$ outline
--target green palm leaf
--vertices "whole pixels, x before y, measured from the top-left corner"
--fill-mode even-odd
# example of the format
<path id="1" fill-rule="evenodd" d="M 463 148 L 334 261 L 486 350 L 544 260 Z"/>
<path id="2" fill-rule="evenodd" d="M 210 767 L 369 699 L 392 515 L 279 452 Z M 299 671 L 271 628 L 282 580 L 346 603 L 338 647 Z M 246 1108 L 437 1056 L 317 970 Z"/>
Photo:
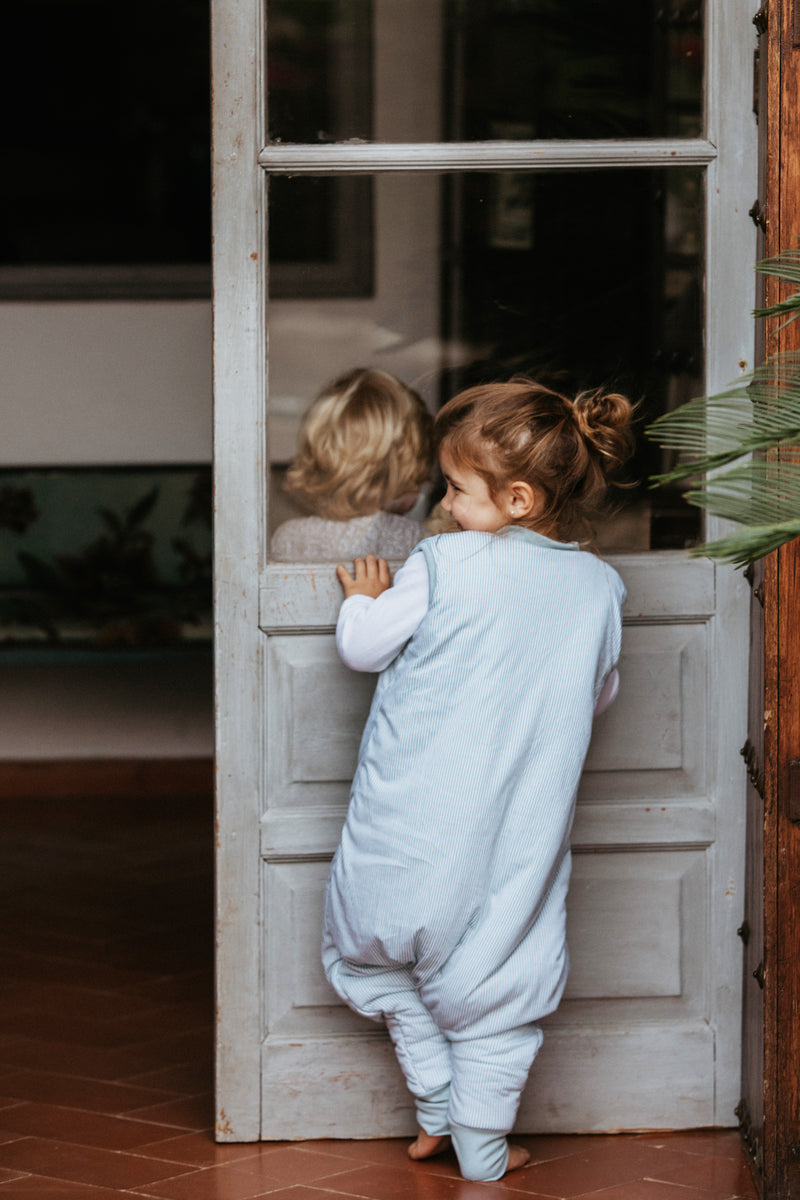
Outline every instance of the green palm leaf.
<path id="1" fill-rule="evenodd" d="M 760 527 L 752 527 L 738 531 L 718 540 L 692 549 L 689 553 L 694 557 L 702 556 L 728 561 L 737 566 L 744 566 L 772 552 L 800 535 L 800 518 L 792 521 Z"/>
<path id="2" fill-rule="evenodd" d="M 757 263 L 755 268 L 758 273 L 767 275 L 800 284 L 800 247 L 782 251 L 779 255 L 766 258 Z"/>
<path id="3" fill-rule="evenodd" d="M 800 285 L 800 249 L 796 248 L 783 252 L 779 255 L 765 259 L 756 265 L 756 270 L 760 273 L 769 275 Z M 754 316 L 758 317 L 787 315 L 787 319 L 778 329 L 784 328 L 800 315 L 800 294 L 795 293 L 771 306 L 754 310 Z"/>
<path id="4" fill-rule="evenodd" d="M 664 448 L 680 452 L 683 460 L 668 472 L 652 477 L 650 486 L 658 486 L 718 469 L 741 458 L 776 446 L 800 443 L 800 352 L 791 352 L 772 358 L 715 396 L 698 398 L 659 418 L 645 429 L 646 435 Z"/>
<path id="5" fill-rule="evenodd" d="M 721 474 L 685 494 L 685 499 L 718 517 L 754 527 L 783 523 L 800 519 L 800 462 L 777 462 L 761 460 L 744 464 Z"/>
<path id="6" fill-rule="evenodd" d="M 680 461 L 669 471 L 651 478 L 651 487 L 686 479 L 710 476 L 685 493 L 686 500 L 716 516 L 739 524 L 742 528 L 718 540 L 693 549 L 690 553 L 730 561 L 737 565 L 750 563 L 800 535 L 800 451 L 792 449 L 800 446 L 800 350 L 774 356 L 715 396 L 698 398 L 653 422 L 644 432 L 652 440 L 678 455 Z M 800 286 L 800 246 L 758 263 L 755 270 Z M 754 312 L 756 317 L 786 315 L 786 325 L 800 315 L 800 290 L 777 304 Z"/>

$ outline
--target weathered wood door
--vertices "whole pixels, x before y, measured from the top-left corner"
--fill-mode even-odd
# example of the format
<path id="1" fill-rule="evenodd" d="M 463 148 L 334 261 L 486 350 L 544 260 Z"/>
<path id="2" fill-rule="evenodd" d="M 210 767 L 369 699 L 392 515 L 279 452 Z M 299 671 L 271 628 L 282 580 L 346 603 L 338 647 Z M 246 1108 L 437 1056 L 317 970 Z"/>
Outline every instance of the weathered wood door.
<path id="1" fill-rule="evenodd" d="M 338 1003 L 318 966 L 322 891 L 344 814 L 358 739 L 374 680 L 351 674 L 338 662 L 332 636 L 340 596 L 331 564 L 271 564 L 268 533 L 285 510 L 273 480 L 292 451 L 299 411 L 336 371 L 372 362 L 417 385 L 433 408 L 460 383 L 518 368 L 606 380 L 638 363 L 629 378 L 661 407 L 726 383 L 750 365 L 755 161 L 751 76 L 754 33 L 745 0 L 709 0 L 699 29 L 677 6 L 643 22 L 640 46 L 661 45 L 660 69 L 644 73 L 657 92 L 608 101 L 624 71 L 617 60 L 619 9 L 613 38 L 577 22 L 542 50 L 552 13 L 544 3 L 520 5 L 402 0 L 214 0 L 215 321 L 218 868 L 218 1137 L 223 1140 L 400 1135 L 413 1129 L 412 1109 L 386 1036 Z M 602 534 L 628 588 L 620 699 L 598 722 L 578 803 L 569 933 L 573 966 L 566 999 L 548 1025 L 520 1114 L 519 1129 L 556 1131 L 732 1125 L 739 1093 L 742 912 L 748 589 L 741 575 L 667 547 L 683 545 L 685 517 L 641 490 Z M 552 54 L 567 54 L 544 93 L 550 106 L 536 120 L 514 108 L 533 53 L 543 78 Z M 575 48 L 593 65 L 590 94 Z M 267 265 L 267 192 L 274 268 Z M 487 84 L 479 65 L 494 60 Z"/>

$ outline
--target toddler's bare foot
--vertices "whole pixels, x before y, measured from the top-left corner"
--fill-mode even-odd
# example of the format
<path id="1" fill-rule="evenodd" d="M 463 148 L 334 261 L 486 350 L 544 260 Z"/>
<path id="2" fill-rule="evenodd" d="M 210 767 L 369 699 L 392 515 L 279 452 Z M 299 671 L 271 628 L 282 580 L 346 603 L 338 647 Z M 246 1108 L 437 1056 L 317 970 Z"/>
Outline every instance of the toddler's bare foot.
<path id="1" fill-rule="evenodd" d="M 416 1161 L 430 1158 L 442 1152 L 448 1148 L 450 1141 L 449 1135 L 430 1135 L 420 1128 L 417 1138 L 408 1148 L 408 1155 L 411 1159 Z"/>
<path id="2" fill-rule="evenodd" d="M 506 1173 L 510 1172 L 523 1166 L 530 1161 L 530 1155 L 528 1151 L 522 1147 L 510 1145 L 509 1148 L 509 1155 Z"/>

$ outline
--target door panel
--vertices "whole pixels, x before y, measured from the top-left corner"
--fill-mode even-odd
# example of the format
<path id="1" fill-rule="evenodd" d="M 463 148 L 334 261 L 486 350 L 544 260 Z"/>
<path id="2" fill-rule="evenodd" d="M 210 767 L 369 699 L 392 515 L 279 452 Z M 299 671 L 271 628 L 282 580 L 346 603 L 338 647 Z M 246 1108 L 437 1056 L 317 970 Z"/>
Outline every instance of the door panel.
<path id="1" fill-rule="evenodd" d="M 276 752 L 270 756 L 270 807 L 287 806 L 296 811 L 303 805 L 347 801 L 350 780 L 354 773 L 360 736 L 375 684 L 374 677 L 349 671 L 342 663 L 332 637 L 310 636 L 270 638 L 267 683 L 270 699 L 268 710 L 268 737 Z"/>
<path id="2" fill-rule="evenodd" d="M 572 969 L 562 1005 L 544 1024 L 546 1037 L 521 1109 L 519 1129 L 557 1131 L 569 1115 L 569 1128 L 605 1129 L 610 1116 L 619 1126 L 704 1124 L 714 1120 L 714 1036 L 708 945 L 717 815 L 708 785 L 710 651 L 716 598 L 716 570 L 708 561 L 684 562 L 685 584 L 678 596 L 672 586 L 676 562 L 654 555 L 619 557 L 613 561 L 628 585 L 619 700 L 597 722 L 583 778 L 573 836 L 574 868 L 567 920 Z M 327 985 L 319 959 L 324 886 L 346 810 L 348 791 L 375 678 L 343 668 L 330 631 L 339 603 L 333 568 L 315 567 L 312 585 L 307 568 L 274 566 L 264 574 L 261 626 L 269 630 L 266 681 L 271 774 L 262 826 L 266 940 L 263 1084 L 265 1097 L 276 1097 L 288 1079 L 298 1099 L 276 1108 L 267 1100 L 265 1136 L 284 1137 L 301 1117 L 306 1136 L 325 1136 L 346 1127 L 368 1137 L 408 1132 L 414 1127 L 411 1106 L 384 1030 L 350 1012 Z M 681 1078 L 679 1091 L 651 1096 L 620 1087 L 652 1052 L 659 1079 Z M 325 1096 L 333 1063 L 341 1092 L 333 1113 Z M 571 1090 L 585 1068 L 585 1054 L 592 1054 L 592 1088 Z M 296 635 L 284 633 L 287 595 Z"/>

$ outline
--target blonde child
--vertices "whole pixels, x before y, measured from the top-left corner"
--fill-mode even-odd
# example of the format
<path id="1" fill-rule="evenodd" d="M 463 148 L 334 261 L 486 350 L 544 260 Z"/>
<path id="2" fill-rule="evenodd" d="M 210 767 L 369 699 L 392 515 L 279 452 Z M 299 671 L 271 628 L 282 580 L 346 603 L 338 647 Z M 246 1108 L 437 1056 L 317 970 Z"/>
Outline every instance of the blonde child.
<path id="1" fill-rule="evenodd" d="M 345 663 L 357 670 L 382 671 L 363 736 L 348 814 L 326 891 L 323 961 L 329 982 L 355 1011 L 387 1025 L 416 1107 L 420 1133 L 408 1151 L 412 1159 L 429 1158 L 452 1142 L 465 1178 L 490 1181 L 528 1161 L 526 1150 L 506 1144 L 527 1076 L 543 1037 L 536 1022 L 557 1007 L 566 981 L 565 903 L 570 871 L 569 840 L 577 789 L 596 710 L 613 699 L 625 591 L 617 572 L 571 539 L 582 534 L 605 491 L 608 477 L 631 453 L 631 404 L 619 394 L 581 394 L 573 402 L 527 379 L 469 389 L 443 406 L 433 432 L 448 490 L 442 503 L 460 530 L 424 540 L 391 583 L 385 560 L 357 559 L 353 576 L 341 564 L 336 570 L 345 592 L 336 641 Z"/>
<path id="2" fill-rule="evenodd" d="M 430 472 L 433 457 L 431 437 L 432 420 L 419 396 L 394 376 L 380 370 L 359 368 L 334 381 L 322 391 L 304 418 L 298 453 L 287 471 L 285 490 L 315 514 L 283 522 L 272 536 L 270 553 L 273 560 L 302 562 L 335 561 L 371 554 L 404 560 L 427 531 L 404 514 L 413 507 Z"/>

